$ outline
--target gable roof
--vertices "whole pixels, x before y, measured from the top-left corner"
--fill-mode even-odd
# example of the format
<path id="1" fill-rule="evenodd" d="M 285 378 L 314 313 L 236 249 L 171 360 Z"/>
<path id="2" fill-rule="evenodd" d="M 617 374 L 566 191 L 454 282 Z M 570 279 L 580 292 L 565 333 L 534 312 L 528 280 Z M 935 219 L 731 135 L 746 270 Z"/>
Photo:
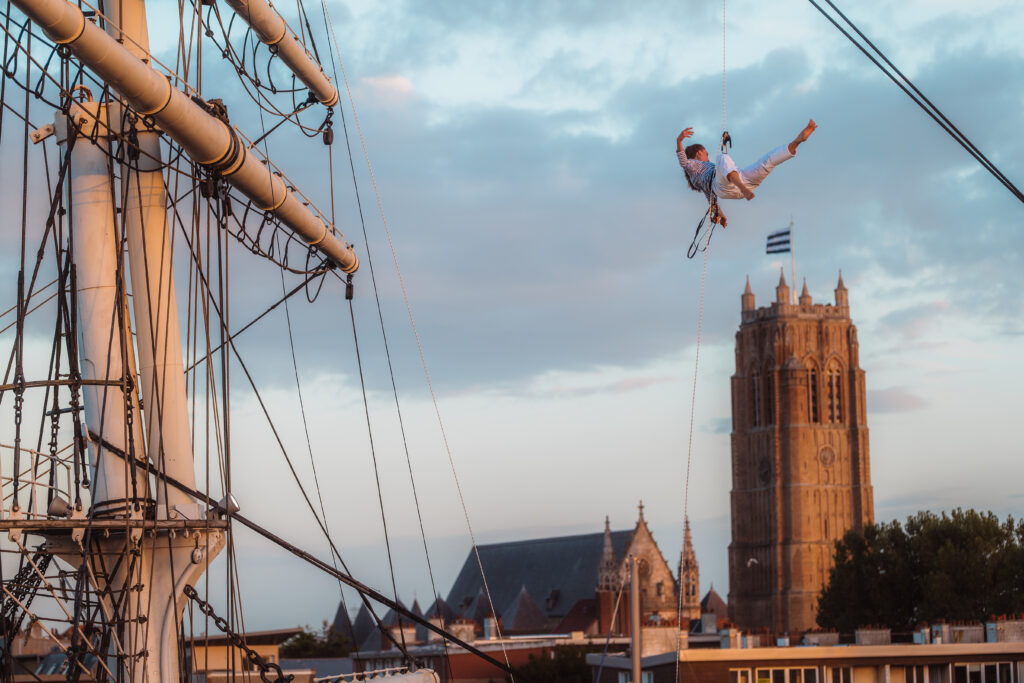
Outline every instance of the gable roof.
<path id="1" fill-rule="evenodd" d="M 604 533 L 588 534 L 480 545 L 478 549 L 496 609 L 510 605 L 524 586 L 550 621 L 560 619 L 580 600 L 594 597 L 603 546 Z M 483 585 L 475 554 L 471 549 L 447 597 L 447 603 L 463 618 L 472 618 L 477 596 L 483 591 Z M 614 552 L 620 557 L 634 533 L 631 529 L 611 532 Z"/>

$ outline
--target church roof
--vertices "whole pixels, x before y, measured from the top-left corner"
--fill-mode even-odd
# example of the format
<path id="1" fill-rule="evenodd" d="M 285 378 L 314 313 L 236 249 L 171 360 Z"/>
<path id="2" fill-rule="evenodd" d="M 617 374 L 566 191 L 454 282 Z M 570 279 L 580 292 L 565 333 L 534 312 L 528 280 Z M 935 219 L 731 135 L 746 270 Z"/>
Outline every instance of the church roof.
<path id="1" fill-rule="evenodd" d="M 715 590 L 712 586 L 701 601 L 700 605 L 702 614 L 709 614 L 713 613 L 717 616 L 723 617 L 727 616 L 728 609 L 727 604 Z"/>
<path id="2" fill-rule="evenodd" d="M 511 604 L 524 585 L 548 619 L 560 619 L 581 599 L 593 598 L 596 587 L 604 537 L 603 533 L 588 534 L 480 545 L 478 549 L 496 609 Z M 475 555 L 471 549 L 447 598 L 447 603 L 463 618 L 473 618 L 478 594 L 484 589 Z M 620 557 L 630 540 L 633 530 L 611 532 L 615 554 Z"/>

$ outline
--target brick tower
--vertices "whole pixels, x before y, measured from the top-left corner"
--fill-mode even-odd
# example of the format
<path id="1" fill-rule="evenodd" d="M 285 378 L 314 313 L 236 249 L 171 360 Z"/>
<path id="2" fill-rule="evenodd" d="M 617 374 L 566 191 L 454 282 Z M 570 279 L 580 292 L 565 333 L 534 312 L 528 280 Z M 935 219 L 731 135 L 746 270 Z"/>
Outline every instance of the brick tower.
<path id="1" fill-rule="evenodd" d="M 728 600 L 731 621 L 743 629 L 767 628 L 777 633 L 794 633 L 814 627 L 818 595 L 827 581 L 836 541 L 850 528 L 858 528 L 874 520 L 865 407 L 865 376 L 859 366 L 857 333 L 849 315 L 848 294 L 840 273 L 834 305 L 813 303 L 805 283 L 797 304 L 793 304 L 783 275 L 776 290 L 776 300 L 769 306 L 757 309 L 749 281 L 741 298 L 742 320 L 736 339 L 736 369 L 732 381 L 732 478 L 731 507 L 732 541 L 729 548 L 730 595 Z"/>

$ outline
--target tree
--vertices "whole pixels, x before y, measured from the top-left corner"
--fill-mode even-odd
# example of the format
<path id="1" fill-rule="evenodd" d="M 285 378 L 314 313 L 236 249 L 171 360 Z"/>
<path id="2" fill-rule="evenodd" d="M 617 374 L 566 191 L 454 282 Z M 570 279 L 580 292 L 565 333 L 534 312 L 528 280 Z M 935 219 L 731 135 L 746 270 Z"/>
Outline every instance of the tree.
<path id="1" fill-rule="evenodd" d="M 336 632 L 325 620 L 318 631 L 307 625 L 302 632 L 294 636 L 280 646 L 280 658 L 312 658 L 345 657 L 352 651 L 352 644 L 346 637 Z"/>
<path id="2" fill-rule="evenodd" d="M 943 620 L 982 620 L 992 615 L 1015 613 L 1024 610 L 1024 522 L 1015 525 L 1011 516 L 1003 523 L 992 512 L 982 513 L 958 508 L 947 515 L 922 511 L 908 518 L 904 527 L 897 521 L 867 525 L 862 531 L 849 531 L 838 541 L 829 580 L 819 599 L 817 621 L 820 626 L 848 633 L 863 625 L 884 625 L 895 631 L 908 632 L 919 624 Z"/>

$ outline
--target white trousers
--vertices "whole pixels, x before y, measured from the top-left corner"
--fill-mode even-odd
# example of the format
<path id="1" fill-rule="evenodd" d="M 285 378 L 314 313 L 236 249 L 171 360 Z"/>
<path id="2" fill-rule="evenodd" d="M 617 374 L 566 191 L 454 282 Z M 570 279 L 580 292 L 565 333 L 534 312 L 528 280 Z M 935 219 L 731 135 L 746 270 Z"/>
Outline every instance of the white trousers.
<path id="1" fill-rule="evenodd" d="M 741 169 L 737 168 L 731 157 L 727 154 L 723 153 L 718 156 L 715 167 L 714 192 L 720 199 L 742 199 L 743 196 L 738 187 L 729 181 L 727 177 L 730 172 L 737 171 L 741 179 L 747 187 L 752 189 L 758 186 L 768 175 L 778 165 L 794 157 L 795 154 L 790 153 L 787 144 L 779 147 L 767 153 L 753 164 Z"/>

